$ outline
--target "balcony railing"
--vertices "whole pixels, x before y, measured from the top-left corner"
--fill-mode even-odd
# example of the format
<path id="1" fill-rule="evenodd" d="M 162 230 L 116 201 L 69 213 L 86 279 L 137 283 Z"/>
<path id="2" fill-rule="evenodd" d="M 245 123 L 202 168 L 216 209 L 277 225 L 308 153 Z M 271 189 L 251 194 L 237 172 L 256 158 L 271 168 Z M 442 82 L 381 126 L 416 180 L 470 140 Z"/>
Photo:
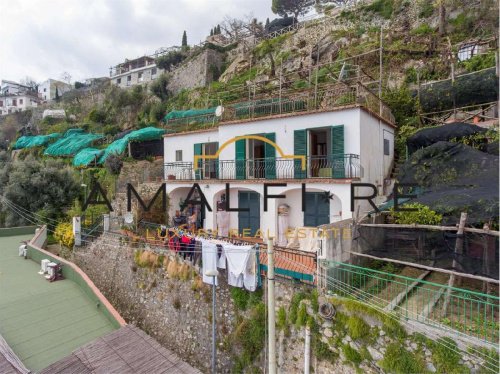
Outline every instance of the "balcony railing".
<path id="1" fill-rule="evenodd" d="M 235 160 L 214 160 L 210 159 L 200 160 L 196 171 L 192 162 L 173 162 L 165 163 L 165 175 L 168 180 L 206 180 L 210 179 L 221 180 L 299 179 L 315 178 L 322 179 L 348 179 L 361 177 L 361 168 L 358 155 L 350 154 L 343 155 L 319 156 L 306 156 L 306 167 L 303 171 L 300 159 L 270 158 Z"/>

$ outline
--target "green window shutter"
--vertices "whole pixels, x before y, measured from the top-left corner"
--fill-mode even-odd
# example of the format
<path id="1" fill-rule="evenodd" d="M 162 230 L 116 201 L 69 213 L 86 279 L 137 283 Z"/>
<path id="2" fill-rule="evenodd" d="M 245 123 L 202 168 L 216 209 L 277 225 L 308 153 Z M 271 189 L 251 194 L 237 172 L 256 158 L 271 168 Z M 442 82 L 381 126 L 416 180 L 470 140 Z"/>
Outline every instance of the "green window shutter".
<path id="1" fill-rule="evenodd" d="M 331 126 L 331 132 L 332 158 L 333 176 L 335 178 L 345 178 L 345 166 L 344 143 L 344 125 L 337 126 Z"/>
<path id="2" fill-rule="evenodd" d="M 294 130 L 294 155 L 302 155 L 307 156 L 307 134 L 306 130 Z M 301 179 L 307 177 L 307 170 L 302 170 L 301 161 L 302 160 L 296 159 L 294 161 L 294 177 L 297 179 Z"/>
<path id="3" fill-rule="evenodd" d="M 245 179 L 246 173 L 246 139 L 240 139 L 242 140 L 237 140 L 235 143 L 235 157 L 236 175 L 236 179 Z"/>
<path id="4" fill-rule="evenodd" d="M 199 180 L 200 178 L 201 180 L 201 175 L 203 164 L 202 160 L 199 160 L 198 163 L 198 168 L 195 172 L 195 179 Z M 202 147 L 203 143 L 198 143 L 194 144 L 194 155 L 202 155 Z"/>
<path id="5" fill-rule="evenodd" d="M 216 177 L 218 180 L 219 176 L 219 159 L 217 158 L 218 159 L 214 160 L 215 165 Z M 219 148 L 219 144 L 220 143 L 216 142 L 216 152 L 218 152 Z"/>
<path id="6" fill-rule="evenodd" d="M 265 175 L 267 179 L 276 179 L 276 151 L 275 147 L 270 144 L 265 143 Z M 269 133 L 264 135 L 266 138 L 275 143 L 276 141 L 276 133 Z"/>

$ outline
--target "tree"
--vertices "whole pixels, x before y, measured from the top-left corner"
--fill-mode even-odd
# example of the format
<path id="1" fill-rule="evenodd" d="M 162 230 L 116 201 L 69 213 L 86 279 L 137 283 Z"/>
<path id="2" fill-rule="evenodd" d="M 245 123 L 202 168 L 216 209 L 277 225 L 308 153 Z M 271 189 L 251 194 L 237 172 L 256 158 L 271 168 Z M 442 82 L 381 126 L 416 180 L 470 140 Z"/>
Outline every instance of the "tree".
<path id="1" fill-rule="evenodd" d="M 168 53 L 158 57 L 155 62 L 157 66 L 161 69 L 169 71 L 171 67 L 176 65 L 183 61 L 186 57 L 186 53 L 181 51 L 174 51 L 176 50 L 168 52 Z"/>
<path id="2" fill-rule="evenodd" d="M 28 76 L 24 77 L 26 78 L 20 80 L 20 83 L 23 85 L 28 87 L 30 91 L 38 92 L 37 91 L 38 89 L 38 85 L 34 79 Z"/>
<path id="3" fill-rule="evenodd" d="M 59 91 L 58 92 L 58 88 L 56 85 L 55 98 L 56 102 L 58 102 L 60 98 Z"/>
<path id="4" fill-rule="evenodd" d="M 150 91 L 162 101 L 166 101 L 170 96 L 170 92 L 168 89 L 169 78 L 168 78 L 167 74 L 161 74 L 150 86 Z"/>
<path id="5" fill-rule="evenodd" d="M 69 207 L 80 192 L 80 185 L 74 177 L 73 170 L 62 161 L 50 159 L 42 162 L 29 155 L 25 160 L 17 160 L 10 163 L 7 168 L 2 167 L 2 174 L 5 169 L 9 169 L 7 175 L 0 175 L 3 187 L 2 196 L 14 203 L 22 207 L 30 212 L 39 214 L 51 219 L 58 220 L 63 217 L 65 207 Z M 26 218 L 19 215 L 3 204 L 2 209 L 5 214 L 5 224 L 10 227 L 31 224 Z"/>
<path id="6" fill-rule="evenodd" d="M 181 45 L 184 49 L 185 46 L 186 48 L 188 44 L 187 43 L 187 35 L 185 29 L 182 36 L 182 41 Z"/>
<path id="7" fill-rule="evenodd" d="M 213 36 L 214 34 L 214 29 L 211 29 L 210 32 L 210 36 Z"/>
<path id="8" fill-rule="evenodd" d="M 221 28 L 219 23 L 216 27 L 216 34 L 221 34 Z"/>
<path id="9" fill-rule="evenodd" d="M 445 0 L 436 0 L 439 11 L 439 36 L 444 36 L 446 33 L 446 15 Z"/>
<path id="10" fill-rule="evenodd" d="M 285 17 L 289 15 L 293 15 L 296 18 L 301 15 L 305 15 L 316 2 L 315 0 L 272 0 L 272 4 L 271 8 L 274 13 L 279 15 Z"/>
<path id="11" fill-rule="evenodd" d="M 269 25 L 270 21 L 268 17 L 266 20 L 265 27 L 267 29 Z"/>
<path id="12" fill-rule="evenodd" d="M 65 72 L 61 73 L 60 79 L 68 84 L 71 84 L 71 79 L 72 77 L 69 72 Z"/>

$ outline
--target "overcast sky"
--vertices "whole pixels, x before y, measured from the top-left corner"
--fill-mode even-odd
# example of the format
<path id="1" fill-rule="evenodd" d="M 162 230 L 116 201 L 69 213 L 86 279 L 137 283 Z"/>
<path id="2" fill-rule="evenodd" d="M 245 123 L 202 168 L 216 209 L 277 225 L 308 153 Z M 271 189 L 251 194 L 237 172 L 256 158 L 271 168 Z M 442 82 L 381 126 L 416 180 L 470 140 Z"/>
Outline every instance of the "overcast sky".
<path id="1" fill-rule="evenodd" d="M 132 58 L 152 53 L 161 47 L 180 45 L 183 30 L 187 30 L 188 44 L 197 44 L 208 35 L 211 28 L 221 21 L 225 15 L 240 17 L 250 14 L 264 22 L 267 17 L 274 19 L 270 8 L 272 0 L 14 0 L 0 0 L 0 78 L 18 81 L 28 76 L 40 82 L 49 78 L 59 79 L 62 72 L 69 72 L 73 81 L 91 77 L 109 76 L 109 66 L 118 64 L 126 58 Z"/>

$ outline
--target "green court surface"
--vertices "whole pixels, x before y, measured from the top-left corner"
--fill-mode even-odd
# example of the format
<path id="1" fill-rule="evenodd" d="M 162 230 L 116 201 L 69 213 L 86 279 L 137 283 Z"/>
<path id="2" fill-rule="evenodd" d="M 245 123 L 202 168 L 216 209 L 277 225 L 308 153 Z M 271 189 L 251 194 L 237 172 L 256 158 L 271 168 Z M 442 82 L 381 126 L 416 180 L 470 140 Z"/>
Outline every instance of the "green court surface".
<path id="1" fill-rule="evenodd" d="M 0 237 L 0 333 L 27 368 L 36 371 L 43 369 L 52 363 L 68 355 L 77 348 L 116 329 L 109 320 L 74 282 L 67 279 L 50 283 L 43 276 L 38 274 L 41 266 L 37 263 L 18 256 L 18 249 L 21 240 L 28 240 L 33 235 L 19 235 L 21 236 Z"/>

